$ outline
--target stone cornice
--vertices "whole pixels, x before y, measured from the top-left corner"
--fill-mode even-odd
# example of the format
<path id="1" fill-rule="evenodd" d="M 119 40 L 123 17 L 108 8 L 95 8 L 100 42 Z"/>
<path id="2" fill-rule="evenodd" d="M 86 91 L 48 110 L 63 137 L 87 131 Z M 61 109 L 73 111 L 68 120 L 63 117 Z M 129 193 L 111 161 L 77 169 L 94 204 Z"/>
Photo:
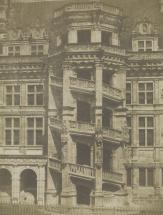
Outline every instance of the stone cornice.
<path id="1" fill-rule="evenodd" d="M 15 166 L 22 166 L 26 165 L 35 166 L 45 166 L 47 164 L 47 160 L 46 158 L 42 156 L 42 159 L 41 156 L 37 158 L 35 155 L 35 157 L 31 157 L 25 158 L 24 157 L 20 158 L 11 158 L 11 156 L 7 158 L 7 157 L 6 155 L 3 159 L 1 155 L 0 164 L 0 169 L 2 165 L 6 166 L 10 166 L 8 165 Z"/>

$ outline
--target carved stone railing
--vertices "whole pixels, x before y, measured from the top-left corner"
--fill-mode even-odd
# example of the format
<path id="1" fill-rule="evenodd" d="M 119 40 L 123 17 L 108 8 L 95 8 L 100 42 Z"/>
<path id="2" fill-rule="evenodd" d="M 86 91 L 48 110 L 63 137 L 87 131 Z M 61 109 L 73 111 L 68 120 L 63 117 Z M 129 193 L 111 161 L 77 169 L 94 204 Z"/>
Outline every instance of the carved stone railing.
<path id="1" fill-rule="evenodd" d="M 163 50 L 161 50 L 157 52 L 148 52 L 150 53 L 144 52 L 128 52 L 128 56 L 129 60 L 152 60 L 163 59 Z"/>
<path id="2" fill-rule="evenodd" d="M 122 135 L 122 131 L 108 128 L 103 128 L 103 137 L 107 139 L 107 138 L 111 139 L 115 139 L 116 140 L 121 141 L 123 136 Z"/>
<path id="3" fill-rule="evenodd" d="M 50 120 L 50 126 L 54 127 L 56 129 L 60 130 L 62 127 L 62 120 L 58 119 L 54 117 L 51 117 Z"/>
<path id="4" fill-rule="evenodd" d="M 49 167 L 50 168 L 57 171 L 61 171 L 61 161 L 54 158 L 49 158 L 49 165 L 48 163 Z"/>
<path id="5" fill-rule="evenodd" d="M 95 130 L 94 124 L 86 123 L 87 122 L 82 122 L 70 121 L 70 131 L 76 133 L 90 134 L 94 134 Z"/>
<path id="6" fill-rule="evenodd" d="M 57 87 L 62 87 L 63 86 L 63 82 L 62 78 L 55 76 L 51 76 L 51 85 L 53 85 Z"/>
<path id="7" fill-rule="evenodd" d="M 67 164 L 69 169 L 69 171 L 70 173 L 75 175 L 87 177 L 91 177 L 91 178 L 95 177 L 95 172 L 94 168 L 93 168 L 89 166 L 82 165 L 76 164 L 69 164 L 71 163 Z"/>
<path id="8" fill-rule="evenodd" d="M 65 11 L 71 12 L 74 11 L 82 11 L 97 10 L 101 9 L 103 11 L 107 13 L 110 13 L 116 15 L 121 15 L 122 13 L 122 11 L 118 8 L 110 6 L 100 2 L 87 2 L 85 3 L 75 3 L 71 4 L 66 7 L 65 6 Z"/>
<path id="9" fill-rule="evenodd" d="M 95 82 L 90 80 L 80 79 L 72 77 L 70 79 L 70 85 L 71 87 L 79 90 L 94 91 L 95 89 Z"/>
<path id="10" fill-rule="evenodd" d="M 104 83 L 103 84 L 103 95 L 109 97 L 119 100 L 122 100 L 123 99 L 122 92 L 122 91 L 116 88 L 110 87 L 108 84 Z"/>
<path id="11" fill-rule="evenodd" d="M 109 172 L 103 172 L 103 179 L 104 181 L 108 181 L 116 183 L 123 183 L 123 175 L 121 173 Z"/>
<path id="12" fill-rule="evenodd" d="M 126 56 L 126 52 L 125 49 L 120 48 L 115 46 L 102 46 L 102 49 L 106 52 L 112 54 L 120 55 L 125 56 Z"/>
<path id="13" fill-rule="evenodd" d="M 115 46 L 116 47 L 112 46 L 105 46 L 100 44 L 102 43 L 96 44 L 91 44 L 91 43 L 86 45 L 80 44 L 73 44 L 65 46 L 65 50 L 64 48 L 63 51 L 70 52 L 77 52 L 75 53 L 85 52 L 89 53 L 90 52 L 99 52 L 103 51 L 107 53 L 123 56 L 127 55 L 125 54 L 125 50 Z"/>

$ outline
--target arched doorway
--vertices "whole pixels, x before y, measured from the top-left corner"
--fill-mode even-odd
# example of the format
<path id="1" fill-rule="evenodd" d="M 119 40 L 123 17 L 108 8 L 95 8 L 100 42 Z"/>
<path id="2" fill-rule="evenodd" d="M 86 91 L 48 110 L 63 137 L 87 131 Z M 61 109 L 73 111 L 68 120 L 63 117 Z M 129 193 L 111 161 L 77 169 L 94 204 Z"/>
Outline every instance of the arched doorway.
<path id="1" fill-rule="evenodd" d="M 10 172 L 6 169 L 0 169 L 0 201 L 3 202 L 9 202 L 11 201 L 12 189 L 12 177 Z"/>
<path id="2" fill-rule="evenodd" d="M 22 203 L 33 204 L 37 202 L 37 177 L 36 173 L 32 170 L 31 169 L 27 169 L 25 170 L 21 173 L 20 186 L 20 200 Z"/>

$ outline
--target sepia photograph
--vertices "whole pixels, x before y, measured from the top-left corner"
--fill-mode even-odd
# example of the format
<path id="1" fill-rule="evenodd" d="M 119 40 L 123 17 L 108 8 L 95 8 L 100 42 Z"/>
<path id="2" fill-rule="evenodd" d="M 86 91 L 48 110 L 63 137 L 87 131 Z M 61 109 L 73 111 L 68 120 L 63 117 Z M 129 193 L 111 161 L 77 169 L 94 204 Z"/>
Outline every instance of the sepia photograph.
<path id="1" fill-rule="evenodd" d="M 0 0 L 0 215 L 163 215 L 163 0 Z"/>

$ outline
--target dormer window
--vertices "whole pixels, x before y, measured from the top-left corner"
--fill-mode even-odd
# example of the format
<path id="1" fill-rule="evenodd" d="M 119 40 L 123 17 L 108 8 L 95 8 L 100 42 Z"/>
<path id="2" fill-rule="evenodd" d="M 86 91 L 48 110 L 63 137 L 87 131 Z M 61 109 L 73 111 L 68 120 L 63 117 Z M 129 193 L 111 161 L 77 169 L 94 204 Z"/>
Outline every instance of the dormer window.
<path id="1" fill-rule="evenodd" d="M 149 52 L 153 51 L 152 42 L 151 40 L 140 40 L 142 41 L 138 41 L 138 52 Z"/>

